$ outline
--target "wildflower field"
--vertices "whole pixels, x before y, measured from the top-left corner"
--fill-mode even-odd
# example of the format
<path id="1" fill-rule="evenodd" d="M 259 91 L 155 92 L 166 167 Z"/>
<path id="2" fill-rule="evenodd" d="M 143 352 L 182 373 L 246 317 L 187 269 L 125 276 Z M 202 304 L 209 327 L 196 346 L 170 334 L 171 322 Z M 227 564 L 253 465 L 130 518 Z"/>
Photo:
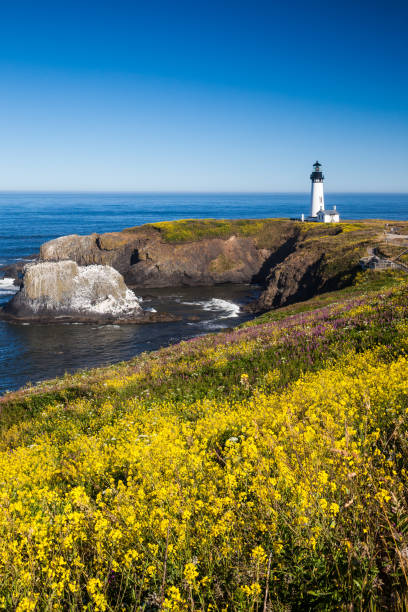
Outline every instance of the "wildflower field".
<path id="1" fill-rule="evenodd" d="M 0 608 L 7 610 L 337 610 L 406 610 L 408 602 L 408 281 L 394 273 L 365 273 L 355 287 L 266 314 L 237 329 L 198 338 L 112 366 L 61 378 L 0 399 Z"/>

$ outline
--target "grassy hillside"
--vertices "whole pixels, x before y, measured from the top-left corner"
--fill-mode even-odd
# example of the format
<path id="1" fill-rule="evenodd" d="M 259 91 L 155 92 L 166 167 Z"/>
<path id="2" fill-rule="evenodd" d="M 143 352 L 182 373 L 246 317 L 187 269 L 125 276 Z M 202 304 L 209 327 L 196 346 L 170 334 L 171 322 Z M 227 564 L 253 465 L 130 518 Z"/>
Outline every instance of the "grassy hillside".
<path id="1" fill-rule="evenodd" d="M 162 238 L 165 242 L 174 243 L 192 242 L 208 238 L 228 238 L 232 235 L 254 237 L 258 243 L 262 247 L 274 242 L 278 236 L 294 233 L 307 240 L 318 240 L 323 237 L 354 232 L 354 239 L 360 237 L 371 238 L 383 230 L 385 222 L 373 220 L 355 221 L 333 225 L 328 224 L 302 223 L 285 219 L 270 218 L 268 219 L 239 219 L 235 220 L 213 219 L 189 219 L 161 222 L 128 228 L 122 231 L 127 233 L 132 232 L 136 233 L 154 229 L 160 232 Z M 401 228 L 408 228 L 408 224 L 400 223 Z"/>
<path id="2" fill-rule="evenodd" d="M 0 604 L 4 609 L 129 610 L 211 610 L 404 609 L 407 604 L 408 540 L 407 476 L 408 462 L 408 282 L 400 273 L 360 274 L 356 286 L 267 314 L 241 328 L 188 341 L 120 364 L 50 381 L 0 400 L 0 533 Z"/>
<path id="3" fill-rule="evenodd" d="M 262 237 L 265 233 L 272 235 L 279 231 L 282 232 L 289 228 L 293 229 L 294 223 L 283 219 L 240 219 L 236 220 L 210 219 L 185 219 L 181 220 L 161 222 L 126 229 L 125 232 L 138 232 L 153 229 L 160 232 L 163 241 L 171 243 L 176 243 L 191 242 L 209 238 L 221 238 L 226 239 L 233 235 Z"/>

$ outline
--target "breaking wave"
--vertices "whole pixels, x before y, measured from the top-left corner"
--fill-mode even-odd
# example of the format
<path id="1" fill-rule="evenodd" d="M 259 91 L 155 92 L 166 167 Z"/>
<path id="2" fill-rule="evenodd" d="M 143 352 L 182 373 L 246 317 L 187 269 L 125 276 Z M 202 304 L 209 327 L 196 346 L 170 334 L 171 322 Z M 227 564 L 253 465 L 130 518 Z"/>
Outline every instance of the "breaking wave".
<path id="1" fill-rule="evenodd" d="M 7 278 L 0 279 L 0 296 L 13 295 L 18 292 L 19 288 L 18 287 L 14 285 L 14 279 L 5 277 Z"/>
<path id="2" fill-rule="evenodd" d="M 229 318 L 235 318 L 239 316 L 240 312 L 240 306 L 230 301 L 218 298 L 213 298 L 205 301 L 187 302 L 187 301 L 180 302 L 185 305 L 197 306 L 201 306 L 203 310 L 221 314 L 216 318 L 220 319 Z"/>

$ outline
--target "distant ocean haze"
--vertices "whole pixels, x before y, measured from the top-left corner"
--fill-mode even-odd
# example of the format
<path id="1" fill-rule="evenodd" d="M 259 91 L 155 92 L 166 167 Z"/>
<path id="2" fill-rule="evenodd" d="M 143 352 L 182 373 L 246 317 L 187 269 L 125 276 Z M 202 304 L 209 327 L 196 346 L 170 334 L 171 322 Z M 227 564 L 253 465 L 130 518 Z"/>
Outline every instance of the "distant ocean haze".
<path id="1" fill-rule="evenodd" d="M 13 325 L 0 320 L 0 394 L 7 390 L 16 389 L 29 381 L 34 382 L 83 368 L 128 359 L 146 350 L 150 350 L 204 333 L 230 327 L 245 320 L 249 316 L 239 310 L 239 305 L 253 297 L 253 289 L 248 286 L 221 286 L 209 288 L 175 288 L 143 291 L 142 307 L 171 312 L 184 318 L 179 322 L 136 326 L 42 325 Z M 0 194 L 0 265 L 16 262 L 38 252 L 42 242 L 67 234 L 86 234 L 120 230 L 145 223 L 187 218 L 244 218 L 299 217 L 302 213 L 309 214 L 309 193 L 240 194 L 132 193 L 4 193 Z M 336 205 L 343 219 L 382 218 L 405 221 L 408 217 L 408 194 L 333 194 L 325 192 L 326 208 Z M 15 291 L 11 281 L 0 274 L 0 305 L 8 301 Z"/>

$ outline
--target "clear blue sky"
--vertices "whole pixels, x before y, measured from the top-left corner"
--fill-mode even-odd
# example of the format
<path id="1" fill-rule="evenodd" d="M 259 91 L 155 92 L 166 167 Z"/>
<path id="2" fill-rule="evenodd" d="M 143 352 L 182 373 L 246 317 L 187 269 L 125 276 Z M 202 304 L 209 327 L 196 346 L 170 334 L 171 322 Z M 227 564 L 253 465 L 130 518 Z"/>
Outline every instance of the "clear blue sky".
<path id="1" fill-rule="evenodd" d="M 3 0 L 0 7 L 0 189 L 43 190 L 300 191 L 309 190 L 309 174 L 316 157 L 324 164 L 327 191 L 408 191 L 408 4 L 406 0 L 309 2 L 303 1 L 142 0 L 127 1 Z"/>

